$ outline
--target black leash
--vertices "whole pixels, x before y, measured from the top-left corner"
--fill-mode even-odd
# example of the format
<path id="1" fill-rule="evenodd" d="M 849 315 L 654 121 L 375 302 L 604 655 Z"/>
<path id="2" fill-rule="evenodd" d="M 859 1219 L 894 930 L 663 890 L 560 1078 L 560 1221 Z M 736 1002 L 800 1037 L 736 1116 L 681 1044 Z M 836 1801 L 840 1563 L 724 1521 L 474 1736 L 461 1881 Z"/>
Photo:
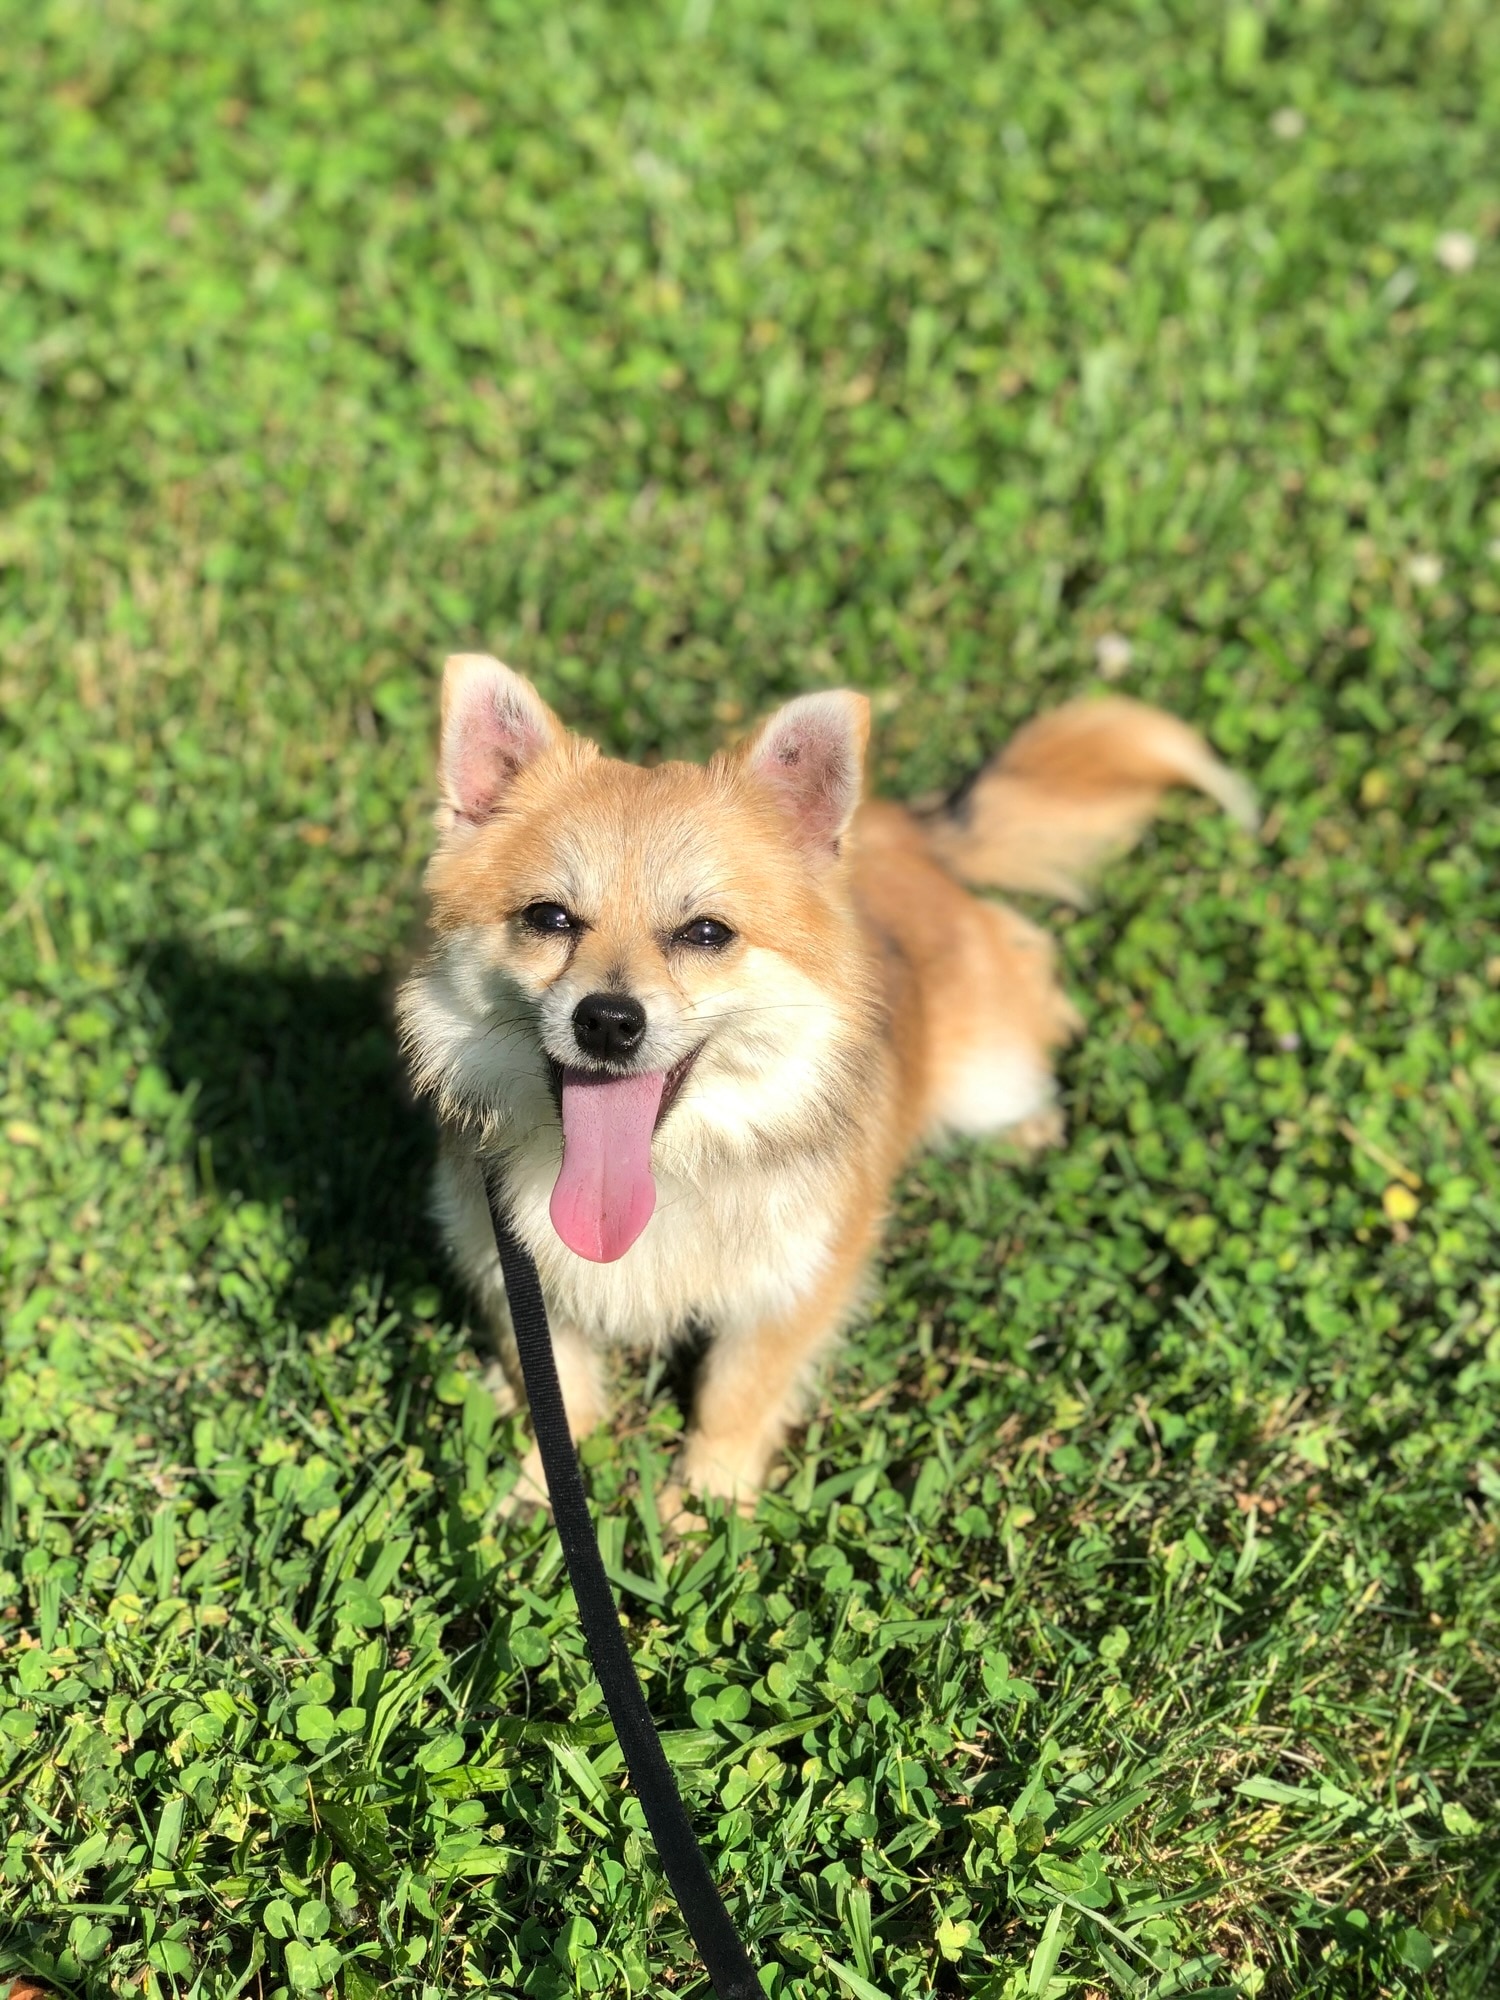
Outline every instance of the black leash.
<path id="1" fill-rule="evenodd" d="M 547 1479 L 554 1517 L 592 1663 L 659 1856 L 719 2000 L 764 2000 L 755 1966 L 723 1902 L 689 1820 L 632 1664 L 588 1509 L 579 1462 L 566 1419 L 543 1297 L 534 1261 L 515 1235 L 492 1184 L 487 1191 L 495 1240 L 505 1283 L 534 1433 Z"/>

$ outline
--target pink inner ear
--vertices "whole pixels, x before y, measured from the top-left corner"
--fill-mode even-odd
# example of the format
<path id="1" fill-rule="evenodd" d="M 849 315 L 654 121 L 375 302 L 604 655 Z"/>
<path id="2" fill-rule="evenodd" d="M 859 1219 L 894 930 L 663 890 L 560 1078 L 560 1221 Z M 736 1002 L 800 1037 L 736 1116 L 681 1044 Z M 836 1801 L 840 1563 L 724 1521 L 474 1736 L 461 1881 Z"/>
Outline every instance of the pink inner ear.
<path id="1" fill-rule="evenodd" d="M 846 706 L 837 698 L 809 697 L 797 702 L 772 721 L 754 755 L 753 766 L 791 817 L 801 838 L 810 846 L 835 849 L 857 802 L 860 778 L 859 748 Z"/>
<path id="2" fill-rule="evenodd" d="M 489 817 L 518 773 L 544 751 L 547 739 L 536 718 L 510 698 L 506 690 L 484 682 L 468 691 L 448 726 L 444 762 L 445 789 L 456 811 L 465 819 L 477 823 Z"/>

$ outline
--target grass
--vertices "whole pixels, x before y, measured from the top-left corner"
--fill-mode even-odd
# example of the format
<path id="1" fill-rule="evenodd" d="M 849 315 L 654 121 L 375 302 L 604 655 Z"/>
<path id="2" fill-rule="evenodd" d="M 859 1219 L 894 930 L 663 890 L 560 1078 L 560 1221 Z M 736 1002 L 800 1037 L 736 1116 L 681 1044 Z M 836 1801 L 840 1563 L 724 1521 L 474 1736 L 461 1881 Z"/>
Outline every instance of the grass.
<path id="1" fill-rule="evenodd" d="M 921 1161 L 904 1182 L 870 1310 L 759 1517 L 666 1551 L 651 1506 L 681 1422 L 670 1384 L 631 1373 L 623 1420 L 585 1454 L 634 1649 L 695 1812 L 777 1998 L 1489 1995 L 1500 1980 L 1497 1796 L 1500 667 L 1500 17 L 1484 0 L 1120 5 L 439 4 L 48 0 L 11 16 L 0 86 L 0 913 L 4 1503 L 0 1531 L 0 1958 L 75 1996 L 703 1992 L 600 1711 L 548 1526 L 499 1514 L 517 1459 L 422 1211 L 430 1135 L 399 1095 L 384 998 L 418 911 L 437 663 L 453 647 L 490 644 L 618 752 L 702 752 L 787 691 L 838 680 L 876 693 L 879 784 L 911 794 L 953 781 L 1024 715 L 1111 672 L 1197 721 L 1264 792 L 1263 848 L 1186 804 L 1109 880 L 1098 912 L 1055 922 L 1089 1034 L 1065 1073 L 1070 1143 L 1032 1168 L 986 1146 Z"/>

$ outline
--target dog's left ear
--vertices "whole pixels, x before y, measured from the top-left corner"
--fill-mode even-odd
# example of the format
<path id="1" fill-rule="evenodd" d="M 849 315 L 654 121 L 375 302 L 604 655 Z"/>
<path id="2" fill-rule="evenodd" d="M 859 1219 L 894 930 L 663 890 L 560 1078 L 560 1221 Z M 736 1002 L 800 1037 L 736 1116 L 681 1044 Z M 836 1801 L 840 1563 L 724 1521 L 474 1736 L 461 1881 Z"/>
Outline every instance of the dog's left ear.
<path id="1" fill-rule="evenodd" d="M 860 800 L 864 758 L 870 730 L 870 712 L 867 697 L 844 689 L 799 696 L 765 721 L 742 752 L 743 769 L 771 792 L 802 846 L 816 858 L 835 856 Z"/>
<path id="2" fill-rule="evenodd" d="M 448 657 L 444 668 L 439 759 L 440 821 L 448 830 L 481 825 L 497 808 L 518 774 L 564 741 L 566 730 L 529 681 L 493 656 L 462 653 Z"/>

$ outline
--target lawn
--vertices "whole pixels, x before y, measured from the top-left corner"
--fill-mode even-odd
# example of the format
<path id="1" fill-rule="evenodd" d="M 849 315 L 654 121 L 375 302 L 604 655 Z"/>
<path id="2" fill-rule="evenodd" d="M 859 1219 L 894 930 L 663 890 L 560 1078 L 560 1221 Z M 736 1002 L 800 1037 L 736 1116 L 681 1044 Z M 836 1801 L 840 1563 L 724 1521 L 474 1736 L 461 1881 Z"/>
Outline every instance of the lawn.
<path id="1" fill-rule="evenodd" d="M 1089 1031 L 1064 1070 L 1069 1142 L 1034 1165 L 973 1144 L 913 1165 L 867 1311 L 760 1513 L 664 1547 L 652 1503 L 681 1427 L 679 1383 L 627 1368 L 619 1423 L 584 1453 L 636 1658 L 689 1800 L 776 2000 L 1493 1995 L 1500 1984 L 1500 753 L 1500 15 L 1489 0 L 1138 0 L 1110 7 L 1010 0 L 375 1 L 43 0 L 8 10 L 0 85 L 0 1283 L 5 1321 L 0 1588 L 0 1963 L 75 1996 L 705 1994 L 601 1711 L 548 1523 L 503 1512 L 519 1451 L 423 1210 L 431 1133 L 400 1093 L 387 996 L 417 926 L 440 659 L 482 644 L 530 671 L 567 718 L 628 755 L 703 754 L 791 690 L 848 682 L 875 696 L 877 784 L 907 796 L 950 785 L 1037 707 L 1107 680 L 1191 717 L 1262 790 L 1263 844 L 1181 802 L 1082 917 L 1046 910 Z"/>

